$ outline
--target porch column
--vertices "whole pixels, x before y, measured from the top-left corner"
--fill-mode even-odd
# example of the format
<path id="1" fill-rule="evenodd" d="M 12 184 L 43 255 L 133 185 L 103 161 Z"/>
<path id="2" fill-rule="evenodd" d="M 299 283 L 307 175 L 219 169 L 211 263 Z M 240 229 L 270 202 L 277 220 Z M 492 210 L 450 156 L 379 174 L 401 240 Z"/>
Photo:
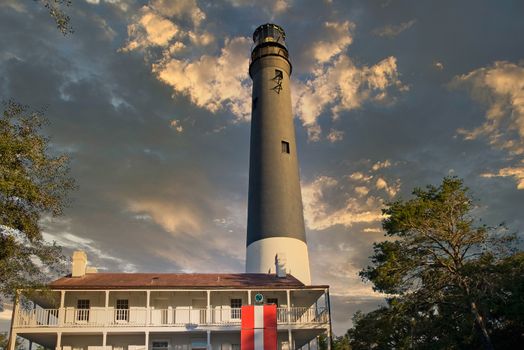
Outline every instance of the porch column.
<path id="1" fill-rule="evenodd" d="M 211 318 L 211 294 L 210 296 L 211 291 L 209 290 L 207 290 L 207 304 L 206 319 L 206 323 L 212 323 Z"/>
<path id="2" fill-rule="evenodd" d="M 249 290 L 248 291 L 248 305 L 251 305 L 252 303 L 251 296 L 251 292 L 253 291 Z"/>
<path id="3" fill-rule="evenodd" d="M 59 325 L 63 325 L 65 322 L 65 290 L 61 290 L 60 293 L 60 304 L 58 312 L 59 312 L 59 317 L 58 322 L 59 320 Z"/>
<path id="4" fill-rule="evenodd" d="M 56 350 L 61 350 L 61 342 L 62 334 L 63 333 L 59 332 L 57 334 L 56 346 Z"/>
<path id="5" fill-rule="evenodd" d="M 331 317 L 330 302 L 329 289 L 325 289 L 326 311 L 327 309 L 328 314 L 328 318 L 329 324 L 327 333 L 327 342 L 328 342 L 327 346 L 327 350 L 331 350 L 332 336 L 332 326 Z"/>
<path id="6" fill-rule="evenodd" d="M 14 330 L 15 322 L 18 323 L 19 315 L 19 309 L 20 295 L 19 290 L 16 290 L 15 295 L 13 301 L 13 306 L 11 322 L 10 327 L 10 334 L 8 346 L 8 350 L 15 350 L 16 341 L 17 337 L 17 333 Z"/>
<path id="7" fill-rule="evenodd" d="M 148 326 L 150 324 L 151 320 L 150 321 L 151 316 L 150 303 L 150 290 L 147 290 L 146 293 L 146 326 Z M 146 332 L 146 339 L 148 339 L 148 332 Z"/>
<path id="8" fill-rule="evenodd" d="M 115 315 L 109 315 L 109 290 L 106 290 L 105 293 L 105 317 L 104 324 L 106 324 L 113 323 L 115 319 Z M 105 344 L 104 345 L 105 347 Z"/>
<path id="9" fill-rule="evenodd" d="M 10 339 L 9 342 L 9 346 L 8 350 L 15 350 L 16 341 L 17 337 L 17 333 L 13 331 L 11 331 Z"/>
<path id="10" fill-rule="evenodd" d="M 287 318 L 288 324 L 291 323 L 291 303 L 290 290 L 286 290 L 287 304 Z"/>
<path id="11" fill-rule="evenodd" d="M 293 350 L 293 346 L 292 343 L 293 345 L 292 341 L 293 343 L 292 333 L 291 329 L 288 329 L 288 341 L 289 347 L 288 345 L 289 350 Z"/>
<path id="12" fill-rule="evenodd" d="M 107 333 L 105 330 L 103 333 L 103 344 L 102 344 L 104 348 L 104 350 L 105 350 L 105 348 L 107 344 Z"/>
<path id="13" fill-rule="evenodd" d="M 29 344 L 28 350 L 32 350 L 32 347 L 33 343 L 30 339 Z"/>
<path id="14" fill-rule="evenodd" d="M 207 330 L 207 350 L 212 350 L 211 343 L 211 331 L 209 330 Z"/>
<path id="15" fill-rule="evenodd" d="M 145 349 L 148 350 L 149 348 L 149 331 L 146 331 L 145 334 Z"/>

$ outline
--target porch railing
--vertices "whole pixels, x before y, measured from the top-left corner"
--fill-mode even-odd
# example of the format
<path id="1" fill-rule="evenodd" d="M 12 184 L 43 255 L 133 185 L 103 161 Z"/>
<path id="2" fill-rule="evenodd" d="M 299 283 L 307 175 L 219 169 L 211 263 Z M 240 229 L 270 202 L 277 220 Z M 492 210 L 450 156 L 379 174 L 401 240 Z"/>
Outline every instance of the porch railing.
<path id="1" fill-rule="evenodd" d="M 135 326 L 174 327 L 181 327 L 209 325 L 237 326 L 241 324 L 241 308 L 216 307 L 210 308 L 173 307 L 166 309 L 143 308 L 137 307 L 126 309 L 118 309 L 99 307 L 93 307 L 89 309 L 66 308 L 58 309 L 37 309 L 29 310 L 19 309 L 14 320 L 14 327 L 22 328 L 41 327 L 131 327 Z M 310 307 L 278 307 L 277 312 L 277 324 L 324 324 L 328 322 L 328 314 L 326 309 Z"/>

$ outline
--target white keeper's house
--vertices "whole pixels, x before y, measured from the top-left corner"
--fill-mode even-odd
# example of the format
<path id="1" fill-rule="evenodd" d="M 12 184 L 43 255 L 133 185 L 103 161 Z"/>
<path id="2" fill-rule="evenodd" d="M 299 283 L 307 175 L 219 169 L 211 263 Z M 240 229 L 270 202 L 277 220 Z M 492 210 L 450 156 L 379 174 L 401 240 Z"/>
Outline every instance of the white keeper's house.
<path id="1" fill-rule="evenodd" d="M 306 286 L 291 275 L 280 277 L 274 274 L 241 273 L 237 274 L 165 274 L 143 273 L 86 273 L 86 257 L 84 252 L 76 252 L 73 267 L 73 274 L 54 281 L 50 286 L 51 292 L 41 296 L 33 295 L 34 308 L 25 309 L 17 305 L 14 311 L 13 333 L 49 349 L 64 350 L 137 350 L 240 349 L 240 337 L 241 305 L 254 304 L 257 293 L 263 295 L 265 302 L 277 304 L 278 340 L 280 349 L 289 349 L 290 340 L 293 348 L 305 347 L 319 335 L 327 332 L 329 328 L 327 286 Z"/>
<path id="2" fill-rule="evenodd" d="M 154 273 L 100 273 L 88 266 L 87 255 L 80 250 L 73 254 L 71 274 L 49 283 L 49 291 L 19 297 L 29 299 L 30 303 L 14 303 L 10 349 L 14 350 L 14 339 L 18 336 L 50 349 L 63 350 L 176 350 L 202 349 L 235 350 L 241 347 L 241 306 L 258 303 L 277 304 L 277 347 L 283 350 L 317 347 L 319 336 L 324 334 L 331 338 L 329 287 L 325 285 L 312 285 L 305 231 L 290 90 L 291 63 L 285 41 L 285 31 L 280 27 L 270 23 L 259 26 L 254 32 L 249 73 L 253 81 L 246 262 L 246 272 L 229 274 L 217 273 L 202 274 Z"/>

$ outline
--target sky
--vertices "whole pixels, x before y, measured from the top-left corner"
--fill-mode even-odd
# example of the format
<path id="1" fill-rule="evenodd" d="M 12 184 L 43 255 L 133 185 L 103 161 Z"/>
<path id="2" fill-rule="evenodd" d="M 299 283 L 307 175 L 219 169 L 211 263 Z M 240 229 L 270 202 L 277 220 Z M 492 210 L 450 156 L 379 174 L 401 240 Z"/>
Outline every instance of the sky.
<path id="1" fill-rule="evenodd" d="M 254 28 L 271 21 L 284 27 L 293 66 L 292 93 L 306 225 L 313 284 L 330 284 L 334 332 L 341 336 L 350 326 L 354 311 L 370 311 L 382 302 L 384 298 L 359 278 L 358 272 L 368 265 L 373 243 L 386 239 L 381 228 L 381 209 L 386 201 L 409 198 L 413 188 L 439 184 L 446 175 L 463 178 L 477 204 L 474 213 L 490 226 L 504 222 L 511 231 L 523 232 L 524 180 L 524 1 L 504 1 L 296 0 L 197 0 L 175 1 L 74 0 L 66 10 L 75 33 L 63 37 L 39 2 L 6 0 L 0 2 L 0 98 L 5 101 L 10 98 L 36 109 L 45 108 L 49 123 L 44 132 L 51 138 L 50 153 L 68 153 L 78 189 L 71 194 L 72 203 L 60 218 L 43 218 L 44 237 L 63 246 L 66 254 L 78 249 L 86 250 L 90 263 L 101 271 L 153 272 L 243 272 L 245 257 L 251 87 L 248 68 Z M 4 311 L 0 316 L 4 330 L 11 315 Z"/>

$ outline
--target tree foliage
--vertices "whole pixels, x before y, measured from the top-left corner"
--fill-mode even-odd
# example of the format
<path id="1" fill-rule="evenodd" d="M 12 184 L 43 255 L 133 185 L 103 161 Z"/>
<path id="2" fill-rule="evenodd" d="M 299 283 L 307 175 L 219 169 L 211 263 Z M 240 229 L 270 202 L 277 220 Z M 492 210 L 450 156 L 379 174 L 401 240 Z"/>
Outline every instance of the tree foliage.
<path id="1" fill-rule="evenodd" d="M 63 8 L 71 6 L 73 0 L 32 0 L 40 3 L 48 10 L 49 14 L 54 20 L 57 26 L 57 29 L 64 35 L 71 34 L 73 33 L 73 29 L 70 22 L 70 18 Z"/>
<path id="2" fill-rule="evenodd" d="M 60 248 L 55 244 L 48 244 L 43 238 L 39 221 L 44 215 L 59 216 L 67 202 L 67 193 L 75 187 L 73 179 L 69 176 L 68 159 L 65 155 L 52 156 L 48 150 L 49 140 L 40 133 L 45 120 L 42 113 L 29 111 L 26 107 L 11 101 L 5 104 L 5 109 L 0 120 L 0 305 L 4 298 L 11 298 L 17 289 L 32 289 L 42 287 L 52 272 L 61 271 L 64 261 Z"/>
<path id="3" fill-rule="evenodd" d="M 8 349 L 8 343 L 9 337 L 8 333 L 0 333 L 0 349 Z M 16 350 L 20 350 L 25 349 L 25 348 L 18 338 L 16 340 L 15 348 Z"/>
<path id="4" fill-rule="evenodd" d="M 387 203 L 384 212 L 383 227 L 389 240 L 374 244 L 374 252 L 370 265 L 360 273 L 361 277 L 372 282 L 375 290 L 395 296 L 388 300 L 388 305 L 365 315 L 355 314 L 354 327 L 349 333 L 353 348 L 402 349 L 412 348 L 439 349 L 481 348 L 493 350 L 493 343 L 499 343 L 499 335 L 508 332 L 515 338 L 523 339 L 522 317 L 506 307 L 510 304 L 516 309 L 522 311 L 522 283 L 516 288 L 514 280 L 523 281 L 524 272 L 521 256 L 512 250 L 516 235 L 508 234 L 503 226 L 493 228 L 478 224 L 473 214 L 475 205 L 461 179 L 447 176 L 439 186 L 429 186 L 425 189 L 415 189 L 411 200 Z"/>

